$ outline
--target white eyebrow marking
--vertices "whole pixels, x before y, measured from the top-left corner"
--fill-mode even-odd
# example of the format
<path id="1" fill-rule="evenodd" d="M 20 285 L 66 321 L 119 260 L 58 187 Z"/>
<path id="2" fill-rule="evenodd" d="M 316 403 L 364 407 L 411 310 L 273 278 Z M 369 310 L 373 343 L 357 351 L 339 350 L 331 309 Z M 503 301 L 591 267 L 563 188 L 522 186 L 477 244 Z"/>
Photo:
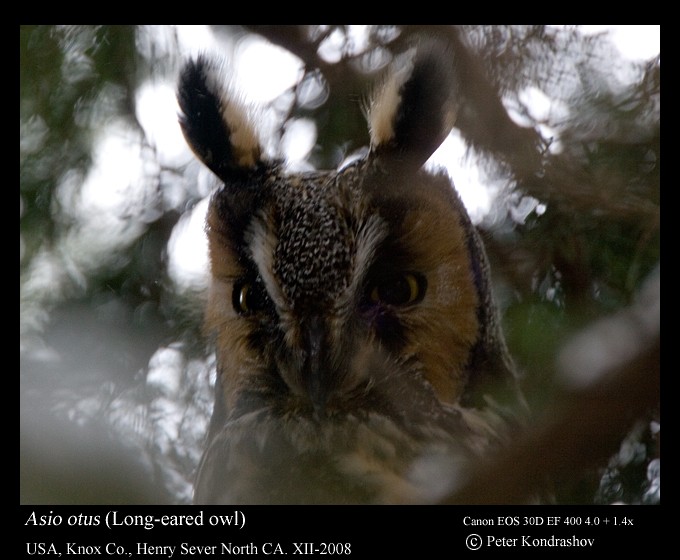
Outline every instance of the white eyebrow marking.
<path id="1" fill-rule="evenodd" d="M 277 243 L 277 234 L 275 225 L 270 217 L 261 212 L 253 218 L 246 231 L 245 240 L 250 250 L 251 257 L 257 268 L 269 296 L 279 311 L 286 308 L 286 301 L 279 284 L 273 273 L 274 254 Z"/>

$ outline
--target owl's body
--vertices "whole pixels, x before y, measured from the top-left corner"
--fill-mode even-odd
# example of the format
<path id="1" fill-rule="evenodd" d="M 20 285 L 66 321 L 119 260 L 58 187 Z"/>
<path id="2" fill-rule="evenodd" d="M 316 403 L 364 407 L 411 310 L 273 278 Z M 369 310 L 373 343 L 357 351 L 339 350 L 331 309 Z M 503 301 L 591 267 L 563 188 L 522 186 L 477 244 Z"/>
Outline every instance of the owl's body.
<path id="1" fill-rule="evenodd" d="M 212 198 L 208 219 L 212 283 L 206 324 L 216 335 L 218 368 L 215 409 L 196 485 L 196 503 L 387 503 L 435 500 L 454 486 L 469 462 L 503 439 L 505 421 L 489 406 L 479 406 L 488 381 L 512 388 L 514 377 L 491 301 L 487 262 L 481 243 L 448 176 L 427 174 L 419 168 L 449 132 L 455 107 L 448 70 L 439 50 L 424 47 L 393 72 L 368 114 L 373 143 L 367 157 L 337 171 L 287 175 L 278 162 L 266 162 L 245 112 L 219 87 L 212 64 L 202 58 L 185 66 L 179 91 L 184 134 L 197 155 L 225 184 Z"/>

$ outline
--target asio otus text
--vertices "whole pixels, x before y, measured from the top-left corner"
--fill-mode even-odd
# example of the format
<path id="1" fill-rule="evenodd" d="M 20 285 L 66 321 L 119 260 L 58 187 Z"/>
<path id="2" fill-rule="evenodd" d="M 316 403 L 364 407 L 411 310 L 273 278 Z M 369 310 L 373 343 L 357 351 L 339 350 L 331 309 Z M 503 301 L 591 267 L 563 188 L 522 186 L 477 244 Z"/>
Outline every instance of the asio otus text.
<path id="1" fill-rule="evenodd" d="M 216 399 L 206 447 L 196 481 L 195 500 L 200 503 L 391 503 L 435 500 L 454 486 L 469 462 L 503 440 L 506 422 L 487 395 L 490 386 L 514 394 L 514 373 L 497 320 L 483 245 L 447 175 L 423 172 L 422 166 L 452 128 L 456 110 L 455 84 L 449 52 L 439 45 L 424 44 L 398 57 L 366 110 L 372 143 L 366 156 L 338 170 L 288 174 L 282 162 L 266 158 L 249 114 L 223 86 L 216 65 L 204 57 L 189 62 L 182 71 L 178 93 L 182 129 L 192 149 L 223 183 L 211 199 L 207 222 L 212 280 L 206 316 L 207 329 L 215 335 L 217 362 Z"/>

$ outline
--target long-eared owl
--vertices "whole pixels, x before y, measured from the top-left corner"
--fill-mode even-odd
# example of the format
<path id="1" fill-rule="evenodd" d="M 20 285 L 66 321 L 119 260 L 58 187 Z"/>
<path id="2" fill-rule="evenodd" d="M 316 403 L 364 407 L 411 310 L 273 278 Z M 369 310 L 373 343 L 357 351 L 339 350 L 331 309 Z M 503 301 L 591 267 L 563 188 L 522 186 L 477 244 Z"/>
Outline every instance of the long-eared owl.
<path id="1" fill-rule="evenodd" d="M 507 423 L 489 388 L 503 387 L 499 394 L 513 393 L 516 378 L 503 339 L 492 298 L 487 260 L 482 243 L 447 175 L 427 173 L 420 168 L 451 131 L 457 110 L 452 54 L 443 46 L 425 41 L 397 57 L 366 109 L 371 145 L 365 157 L 334 171 L 287 173 L 281 161 L 267 158 L 249 113 L 223 85 L 216 64 L 204 56 L 187 62 L 181 73 L 178 92 L 183 133 L 197 157 L 222 181 L 209 204 L 207 228 L 212 280 L 205 323 L 216 339 L 217 369 L 215 405 L 195 487 L 195 503 L 406 503 L 435 501 L 455 488 L 478 457 L 503 441 Z"/>

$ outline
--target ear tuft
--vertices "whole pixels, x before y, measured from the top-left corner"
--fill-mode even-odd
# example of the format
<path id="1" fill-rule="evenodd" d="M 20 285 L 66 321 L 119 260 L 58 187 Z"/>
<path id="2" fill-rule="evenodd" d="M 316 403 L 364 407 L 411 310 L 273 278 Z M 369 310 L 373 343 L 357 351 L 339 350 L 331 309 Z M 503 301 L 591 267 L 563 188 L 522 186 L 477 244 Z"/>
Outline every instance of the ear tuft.
<path id="1" fill-rule="evenodd" d="M 248 112 L 236 96 L 228 94 L 222 85 L 221 74 L 218 64 L 202 56 L 186 63 L 180 74 L 178 89 L 178 100 L 181 111 L 180 122 L 185 138 L 198 158 L 225 182 L 231 175 L 256 168 L 261 160 L 261 146 L 255 129 L 250 121 Z"/>
<path id="2" fill-rule="evenodd" d="M 457 110 L 452 51 L 443 45 L 433 41 L 427 41 L 395 58 L 387 76 L 377 91 L 368 107 L 368 121 L 373 152 L 380 157 L 385 157 L 419 166 L 423 164 L 445 139 L 454 124 Z"/>

